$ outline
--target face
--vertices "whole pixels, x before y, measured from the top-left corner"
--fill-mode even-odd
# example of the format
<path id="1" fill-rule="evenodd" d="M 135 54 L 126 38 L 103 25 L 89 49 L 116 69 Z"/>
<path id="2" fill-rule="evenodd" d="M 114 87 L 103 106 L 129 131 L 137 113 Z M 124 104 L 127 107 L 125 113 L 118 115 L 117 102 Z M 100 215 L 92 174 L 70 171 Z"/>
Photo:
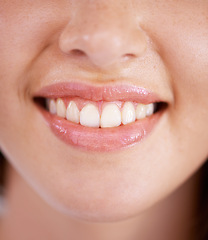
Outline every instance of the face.
<path id="1" fill-rule="evenodd" d="M 42 198 L 55 208 L 68 215 L 92 221 L 106 221 L 123 219 L 140 213 L 166 197 L 189 178 L 203 163 L 208 155 L 207 145 L 208 141 L 208 100 L 207 96 L 208 88 L 208 2 L 203 0 L 194 1 L 190 0 L 131 0 L 106 0 L 83 1 L 67 0 L 14 0 L 10 1 L 0 0 L 1 9 L 0 16 L 0 54 L 0 113 L 0 148 L 14 167 Z M 65 103 L 71 99 L 81 108 L 88 103 L 94 105 L 103 103 L 100 111 L 104 111 L 104 105 L 117 102 L 120 112 L 124 108 L 124 104 L 129 98 L 134 107 L 139 103 L 148 104 L 162 102 L 155 113 L 134 122 L 108 128 L 83 125 L 64 119 L 57 107 L 55 114 L 50 113 L 36 102 L 38 96 L 44 101 L 48 98 L 55 100 L 59 98 Z M 110 92 L 122 85 L 125 89 L 119 96 L 112 94 L 111 100 L 93 98 L 97 91 L 102 94 L 103 89 L 111 88 Z M 138 94 L 125 95 L 132 86 L 140 89 Z M 130 143 L 121 144 L 125 137 Z M 67 125 L 61 135 L 62 125 Z M 90 113 L 96 115 L 95 111 L 88 109 Z M 114 111 L 110 109 L 107 115 L 111 115 Z M 89 91 L 92 97 L 86 97 Z M 124 100 L 116 99 L 125 96 Z"/>

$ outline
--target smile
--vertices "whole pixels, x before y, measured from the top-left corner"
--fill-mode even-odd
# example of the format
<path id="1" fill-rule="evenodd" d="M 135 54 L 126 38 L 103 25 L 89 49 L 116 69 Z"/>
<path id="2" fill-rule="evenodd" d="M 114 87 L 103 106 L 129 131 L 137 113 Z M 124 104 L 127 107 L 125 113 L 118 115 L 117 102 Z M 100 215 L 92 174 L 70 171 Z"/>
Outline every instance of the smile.
<path id="1" fill-rule="evenodd" d="M 99 127 L 103 128 L 116 127 L 120 126 L 121 124 L 125 125 L 136 121 L 137 120 L 142 119 L 146 117 L 151 116 L 156 108 L 156 104 L 151 103 L 147 105 L 142 104 L 138 103 L 128 102 L 110 102 L 110 103 L 102 101 L 96 102 L 92 102 L 84 100 L 85 99 L 75 98 L 71 99 L 67 98 L 59 99 L 47 99 L 47 108 L 50 113 L 66 119 L 74 123 L 81 124 L 82 126 L 99 128 Z"/>
<path id="2" fill-rule="evenodd" d="M 78 147 L 88 151 L 107 152 L 129 147 L 139 142 L 151 132 L 161 116 L 167 105 L 159 99 L 159 97 L 143 88 L 139 88 L 134 86 L 122 85 L 115 85 L 111 86 L 99 87 L 78 83 L 58 83 L 42 88 L 35 96 L 35 100 L 39 109 L 53 133 L 60 139 L 71 146 Z"/>

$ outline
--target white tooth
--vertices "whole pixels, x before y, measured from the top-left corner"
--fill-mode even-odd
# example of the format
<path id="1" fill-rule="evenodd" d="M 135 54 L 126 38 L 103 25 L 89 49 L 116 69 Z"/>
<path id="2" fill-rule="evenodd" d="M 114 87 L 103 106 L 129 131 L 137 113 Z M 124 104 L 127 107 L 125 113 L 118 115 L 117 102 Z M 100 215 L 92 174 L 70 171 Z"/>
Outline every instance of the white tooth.
<path id="1" fill-rule="evenodd" d="M 143 104 L 138 104 L 136 108 L 136 119 L 142 119 L 146 117 L 146 106 Z"/>
<path id="2" fill-rule="evenodd" d="M 57 112 L 56 107 L 56 103 L 54 99 L 47 99 L 47 105 L 48 109 L 51 114 L 56 114 Z"/>
<path id="3" fill-rule="evenodd" d="M 82 110 L 80 112 L 80 124 L 84 126 L 91 127 L 99 127 L 100 121 L 100 117 L 98 109 L 95 105 L 88 103 L 88 104 L 84 106 Z"/>
<path id="4" fill-rule="evenodd" d="M 66 108 L 64 103 L 62 99 L 58 98 L 56 103 L 57 113 L 58 116 L 61 117 L 65 118 L 66 116 Z"/>
<path id="5" fill-rule="evenodd" d="M 130 102 L 126 102 L 123 107 L 122 112 L 122 122 L 124 125 L 135 121 L 135 110 L 134 105 Z"/>
<path id="6" fill-rule="evenodd" d="M 121 123 L 121 113 L 118 106 L 117 105 L 113 103 L 108 103 L 103 109 L 101 116 L 101 126 L 102 128 L 113 127 L 119 126 Z"/>
<path id="7" fill-rule="evenodd" d="M 79 123 L 80 119 L 80 113 L 78 108 L 75 102 L 74 101 L 70 101 L 70 102 L 67 108 L 66 112 L 66 116 L 67 120 L 68 120 L 75 123 Z"/>
<path id="8" fill-rule="evenodd" d="M 146 116 L 149 116 L 153 114 L 154 110 L 154 104 L 152 103 L 147 105 L 146 106 Z"/>

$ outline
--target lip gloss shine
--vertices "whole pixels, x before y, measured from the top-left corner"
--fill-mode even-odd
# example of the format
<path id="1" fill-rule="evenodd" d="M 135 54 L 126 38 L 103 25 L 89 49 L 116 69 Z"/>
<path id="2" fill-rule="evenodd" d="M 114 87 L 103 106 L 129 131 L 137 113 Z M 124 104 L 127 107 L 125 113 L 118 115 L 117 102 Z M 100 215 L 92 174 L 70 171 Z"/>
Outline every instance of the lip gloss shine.
<path id="1" fill-rule="evenodd" d="M 98 128 L 86 127 L 79 124 L 73 123 L 50 113 L 43 108 L 39 107 L 40 110 L 51 130 L 58 138 L 67 144 L 87 151 L 106 152 L 118 150 L 129 147 L 139 142 L 149 135 L 160 118 L 161 114 L 162 113 L 158 112 L 149 117 L 139 120 L 129 124 L 111 128 Z M 143 88 L 139 88 L 135 86 L 123 85 L 101 86 L 101 87 L 89 85 L 81 83 L 75 83 L 68 82 L 64 83 L 59 83 L 44 87 L 34 95 L 37 97 L 53 98 L 70 97 L 74 96 L 93 101 L 114 101 L 118 100 L 127 101 L 134 101 L 140 103 L 147 104 L 160 101 L 159 97 L 155 94 L 150 92 Z"/>

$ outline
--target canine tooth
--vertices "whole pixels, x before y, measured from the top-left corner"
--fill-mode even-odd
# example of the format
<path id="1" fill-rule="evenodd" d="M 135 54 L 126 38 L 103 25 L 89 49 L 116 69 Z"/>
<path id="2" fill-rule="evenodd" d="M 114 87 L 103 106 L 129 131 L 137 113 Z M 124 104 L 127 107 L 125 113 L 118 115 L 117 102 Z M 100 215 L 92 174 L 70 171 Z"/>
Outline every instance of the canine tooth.
<path id="1" fill-rule="evenodd" d="M 101 116 L 101 126 L 102 128 L 113 127 L 119 126 L 121 123 L 121 113 L 118 107 L 115 103 L 108 103 L 103 109 Z"/>
<path id="2" fill-rule="evenodd" d="M 138 104 L 136 108 L 136 119 L 142 119 L 146 117 L 146 106 L 143 104 Z"/>
<path id="3" fill-rule="evenodd" d="M 56 103 L 54 99 L 48 99 L 47 104 L 49 106 L 47 106 L 50 113 L 52 114 L 56 114 L 57 112 L 56 107 Z"/>
<path id="4" fill-rule="evenodd" d="M 80 119 L 80 113 L 78 108 L 75 102 L 74 101 L 70 101 L 70 102 L 67 108 L 66 113 L 66 119 L 70 121 L 75 123 L 79 123 Z"/>
<path id="5" fill-rule="evenodd" d="M 154 110 L 154 104 L 152 103 L 147 105 L 146 106 L 146 116 L 149 116 L 153 114 Z"/>
<path id="6" fill-rule="evenodd" d="M 62 99 L 58 98 L 56 103 L 57 113 L 58 116 L 61 117 L 65 118 L 66 116 L 66 108 L 64 103 Z"/>
<path id="7" fill-rule="evenodd" d="M 100 117 L 98 109 L 95 105 L 88 103 L 88 104 L 84 106 L 82 110 L 80 112 L 80 124 L 84 126 L 91 127 L 99 127 L 100 121 Z"/>
<path id="8" fill-rule="evenodd" d="M 123 107 L 121 115 L 122 117 L 122 122 L 124 125 L 135 121 L 135 114 L 136 116 L 134 105 L 130 102 L 126 102 Z"/>

